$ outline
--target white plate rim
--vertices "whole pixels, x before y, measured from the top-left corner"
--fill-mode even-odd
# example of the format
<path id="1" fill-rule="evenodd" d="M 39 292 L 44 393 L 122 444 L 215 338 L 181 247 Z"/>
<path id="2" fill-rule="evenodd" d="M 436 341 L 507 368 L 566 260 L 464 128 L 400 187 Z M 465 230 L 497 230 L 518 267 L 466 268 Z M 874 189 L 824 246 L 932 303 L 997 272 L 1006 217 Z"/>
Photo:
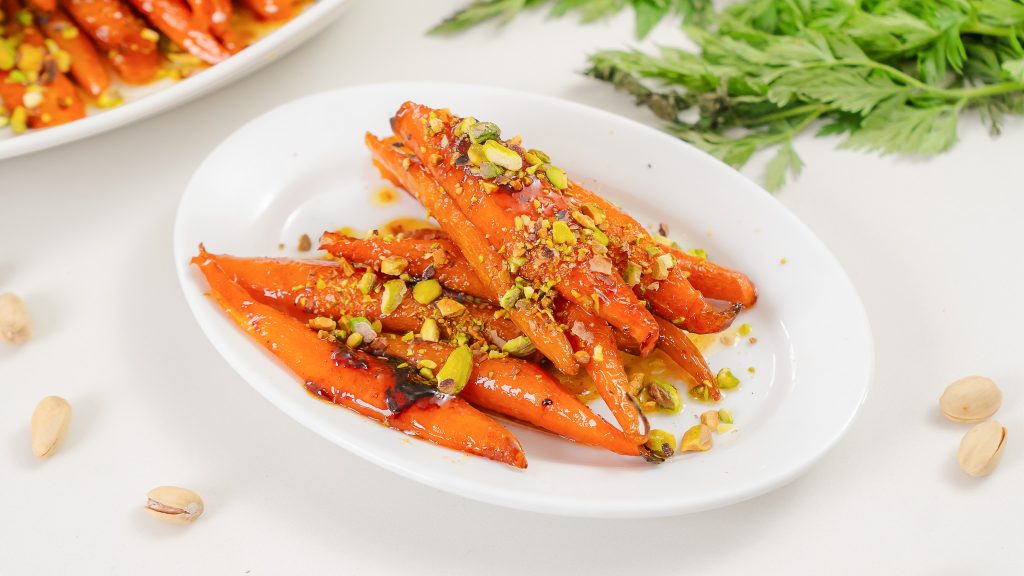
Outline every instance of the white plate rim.
<path id="1" fill-rule="evenodd" d="M 32 131 L 0 140 L 0 161 L 59 146 L 112 130 L 175 108 L 243 77 L 274 61 L 316 34 L 334 20 L 350 0 L 317 0 L 301 13 L 227 60 L 190 77 L 112 109 L 99 111 L 92 110 L 85 118 L 50 128 Z"/>
<path id="2" fill-rule="evenodd" d="M 251 386 L 281 410 L 300 423 L 349 451 L 392 472 L 448 492 L 483 502 L 511 508 L 564 516 L 622 518 L 661 517 L 697 512 L 729 505 L 762 495 L 787 484 L 803 474 L 824 457 L 846 434 L 860 413 L 872 386 L 875 368 L 874 344 L 868 317 L 854 286 L 834 255 L 815 234 L 776 198 L 718 159 L 661 131 L 610 112 L 564 99 L 499 87 L 452 83 L 420 82 L 392 82 L 360 85 L 320 92 L 285 103 L 252 119 L 229 136 L 210 153 L 211 157 L 237 134 L 282 109 L 316 99 L 362 92 L 414 93 L 418 90 L 444 90 L 471 91 L 532 100 L 546 105 L 574 108 L 581 113 L 593 115 L 612 126 L 641 131 L 666 146 L 678 146 L 728 171 L 736 185 L 756 190 L 758 201 L 766 202 L 820 251 L 836 269 L 853 299 L 851 310 L 859 327 L 858 338 L 863 338 L 863 380 L 856 403 L 849 407 L 849 413 L 826 442 L 820 444 L 814 453 L 806 455 L 799 464 L 759 479 L 743 489 L 703 499 L 699 503 L 662 501 L 654 505 L 640 506 L 610 502 L 603 508 L 595 509 L 549 499 L 524 499 L 515 495 L 486 489 L 469 482 L 447 483 L 433 475 L 381 457 L 355 439 L 313 426 L 304 420 L 305 407 L 279 395 L 271 388 L 258 386 L 259 372 L 254 367 L 234 360 L 224 353 L 227 345 L 225 335 L 212 330 L 199 308 L 208 303 L 203 293 L 192 289 L 189 260 L 194 247 L 184 241 L 185 223 L 182 217 L 191 201 L 192 180 L 181 197 L 176 217 L 173 242 L 176 272 L 187 302 L 203 332 L 232 368 Z M 195 173 L 200 174 L 209 156 Z"/>

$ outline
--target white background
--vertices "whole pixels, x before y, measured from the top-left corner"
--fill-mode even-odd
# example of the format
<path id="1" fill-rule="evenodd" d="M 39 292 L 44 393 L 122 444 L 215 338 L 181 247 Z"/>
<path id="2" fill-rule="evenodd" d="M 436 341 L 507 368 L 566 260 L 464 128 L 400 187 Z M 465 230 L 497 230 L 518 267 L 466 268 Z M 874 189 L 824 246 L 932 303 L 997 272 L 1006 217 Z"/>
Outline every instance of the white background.
<path id="1" fill-rule="evenodd" d="M 586 27 L 533 14 L 500 29 L 486 26 L 455 38 L 427 38 L 422 32 L 462 1 L 358 1 L 325 33 L 246 80 L 150 121 L 60 148 L 0 163 L 0 290 L 22 294 L 37 319 L 37 337 L 23 348 L 0 347 L 0 574 L 295 574 L 299 573 L 644 574 L 1020 574 L 1024 467 L 1024 418 L 1021 291 L 1024 239 L 1023 121 L 1012 120 L 995 140 L 972 114 L 961 125 L 961 143 L 949 154 L 927 161 L 884 158 L 833 149 L 838 140 L 802 138 L 796 144 L 808 167 L 778 197 L 822 238 L 847 269 L 868 310 L 876 343 L 876 381 L 861 416 L 845 439 L 809 473 L 785 488 L 743 504 L 691 516 L 645 521 L 577 520 L 506 510 L 452 496 L 385 472 L 310 433 L 254 393 L 211 348 L 189 314 L 174 276 L 170 239 L 175 207 L 190 174 L 217 143 L 253 116 L 299 96 L 334 87 L 397 80 L 452 81 L 499 85 L 567 98 L 654 123 L 623 95 L 579 75 L 587 51 L 633 44 L 631 16 Z M 946 384 L 971 372 L 991 376 L 1002 386 L 1006 399 L 997 417 L 1008 427 L 1009 441 L 1001 466 L 987 479 L 970 479 L 956 467 L 955 451 L 965 429 L 938 416 L 937 399 Z M 59 393 L 75 407 L 69 440 L 53 459 L 38 462 L 29 451 L 28 420 L 39 398 Z M 160 484 L 188 485 L 205 497 L 207 515 L 185 528 L 154 522 L 141 511 L 147 489 Z M 654 37 L 675 42 L 677 32 L 664 24 Z M 760 179 L 761 158 L 746 173 Z M 821 338 L 829 338 L 828 317 L 822 319 Z"/>

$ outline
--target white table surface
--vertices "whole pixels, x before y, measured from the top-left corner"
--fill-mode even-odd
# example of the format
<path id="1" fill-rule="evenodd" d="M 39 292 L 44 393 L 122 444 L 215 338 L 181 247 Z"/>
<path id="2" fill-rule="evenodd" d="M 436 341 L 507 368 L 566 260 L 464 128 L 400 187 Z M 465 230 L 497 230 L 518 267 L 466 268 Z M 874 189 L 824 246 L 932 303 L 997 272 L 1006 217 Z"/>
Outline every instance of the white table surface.
<path id="1" fill-rule="evenodd" d="M 579 75 L 586 51 L 631 44 L 631 16 L 587 27 L 531 15 L 498 30 L 487 26 L 455 38 L 425 37 L 424 30 L 462 1 L 360 0 L 320 37 L 244 81 L 159 117 L 79 143 L 0 163 L 0 290 L 21 293 L 37 319 L 37 338 L 21 348 L 0 347 L 0 574 L 495 574 L 1003 574 L 1020 573 L 1024 466 L 1024 414 L 1021 299 L 1024 195 L 1021 173 L 1024 121 L 1008 121 L 1003 136 L 992 140 L 974 116 L 961 124 L 961 142 L 950 154 L 925 162 L 834 150 L 835 140 L 802 138 L 796 144 L 808 167 L 778 197 L 824 239 L 851 276 L 869 313 L 876 344 L 876 381 L 862 413 L 846 438 L 804 477 L 773 493 L 724 509 L 682 517 L 644 521 L 578 520 L 507 510 L 449 495 L 393 475 L 334 446 L 291 420 L 252 391 L 210 347 L 185 306 L 173 270 L 170 239 L 177 200 L 193 170 L 217 143 L 250 118 L 292 98 L 335 87 L 395 80 L 440 80 L 501 85 L 568 98 L 653 123 L 624 96 Z M 946 384 L 972 372 L 991 376 L 1002 386 L 1006 398 L 998 416 L 1011 436 L 1001 466 L 987 479 L 970 479 L 955 465 L 956 448 L 966 428 L 942 420 L 935 402 Z M 69 439 L 54 458 L 39 462 L 29 451 L 28 420 L 37 401 L 50 393 L 68 398 L 76 410 Z M 189 486 L 205 497 L 207 515 L 187 528 L 154 522 L 141 511 L 147 490 L 162 483 Z M 668 25 L 655 34 L 662 42 L 678 37 Z M 761 161 L 746 172 L 759 179 Z M 822 318 L 822 338 L 829 336 L 828 318 Z"/>

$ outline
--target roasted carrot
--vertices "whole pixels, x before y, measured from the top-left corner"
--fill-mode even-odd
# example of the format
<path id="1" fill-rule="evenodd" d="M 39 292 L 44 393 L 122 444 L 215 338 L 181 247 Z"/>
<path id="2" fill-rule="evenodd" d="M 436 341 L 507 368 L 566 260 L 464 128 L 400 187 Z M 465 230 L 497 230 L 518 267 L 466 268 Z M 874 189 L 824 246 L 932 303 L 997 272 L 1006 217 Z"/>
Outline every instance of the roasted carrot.
<path id="1" fill-rule="evenodd" d="M 153 80 L 160 66 L 160 56 L 157 46 L 158 37 L 142 20 L 135 16 L 132 8 L 120 0 L 61 0 L 61 4 L 75 22 L 95 43 L 101 53 L 105 54 L 122 80 L 130 84 L 144 84 Z"/>
<path id="2" fill-rule="evenodd" d="M 638 442 L 634 442 L 594 413 L 574 396 L 563 390 L 553 378 L 533 363 L 511 358 L 493 358 L 477 357 L 469 381 L 459 396 L 475 406 L 519 420 L 579 442 L 626 455 L 639 455 Z M 415 365 L 427 359 L 440 367 L 444 364 L 454 348 L 450 345 L 420 341 L 406 342 L 389 334 L 375 340 L 371 348 L 386 355 L 401 358 Z"/>
<path id="3" fill-rule="evenodd" d="M 210 16 L 210 30 L 230 52 L 234 53 L 240 50 L 242 47 L 238 42 L 233 30 L 231 28 L 230 24 L 233 11 L 233 7 L 230 0 L 209 0 L 211 13 Z"/>
<path id="4" fill-rule="evenodd" d="M 46 13 L 53 11 L 56 7 L 56 0 L 28 0 L 28 2 L 31 6 L 40 11 Z"/>
<path id="5" fill-rule="evenodd" d="M 419 332 L 426 319 L 434 319 L 442 336 L 451 337 L 461 333 L 481 341 L 497 340 L 501 342 L 514 338 L 520 333 L 508 318 L 494 318 L 492 306 L 484 304 L 465 302 L 463 312 L 445 317 L 438 309 L 436 304 L 422 305 L 415 300 L 409 288 L 397 308 L 387 314 L 381 311 L 382 294 L 378 289 L 364 295 L 359 286 L 361 272 L 350 273 L 342 267 L 326 262 L 263 258 L 244 258 L 206 253 L 206 257 L 217 263 L 227 274 L 262 302 L 287 309 L 296 316 L 307 319 L 318 315 L 337 319 L 343 316 L 354 317 L 363 316 L 370 320 L 379 320 L 386 330 L 394 332 Z"/>
<path id="6" fill-rule="evenodd" d="M 658 327 L 652 316 L 618 274 L 599 265 L 604 249 L 594 234 L 569 217 L 569 204 L 551 184 L 538 178 L 523 177 L 499 186 L 470 171 L 467 165 L 469 141 L 457 133 L 458 120 L 445 110 L 437 110 L 408 102 L 401 106 L 392 121 L 392 127 L 438 183 L 495 248 L 504 251 L 507 258 L 523 258 L 517 274 L 538 284 L 551 285 L 566 299 L 594 312 L 614 326 L 639 342 L 644 355 L 653 348 L 657 339 Z M 522 164 L 523 151 L 512 143 L 502 146 Z"/>
<path id="7" fill-rule="evenodd" d="M 13 71 L 0 71 L 0 96 L 5 106 L 13 113 L 20 109 L 25 114 L 24 118 L 28 127 L 39 128 L 54 126 L 76 120 L 85 115 L 85 106 L 71 82 L 59 69 L 54 57 L 47 52 L 42 35 L 35 27 L 23 27 L 21 44 L 18 49 L 22 59 L 31 58 L 35 63 L 30 75 L 19 69 L 20 77 L 13 75 Z M 24 60 L 19 64 L 24 65 Z"/>
<path id="8" fill-rule="evenodd" d="M 86 93 L 95 98 L 100 97 L 109 86 L 109 76 L 101 57 L 90 40 L 84 35 L 77 32 L 77 28 L 68 15 L 62 10 L 56 9 L 39 20 L 43 32 L 50 39 L 62 50 L 66 51 L 70 56 L 70 73 L 78 85 L 82 87 Z"/>
<path id="9" fill-rule="evenodd" d="M 413 372 L 359 351 L 343 350 L 320 338 L 296 319 L 257 301 L 218 267 L 200 246 L 200 254 L 192 260 L 207 278 L 212 295 L 229 316 L 301 378 L 311 393 L 408 434 L 440 445 L 501 462 L 519 468 L 527 468 L 526 459 L 518 440 L 496 421 L 473 408 L 463 399 L 443 395 L 419 380 Z"/>
<path id="10" fill-rule="evenodd" d="M 505 294 L 514 287 L 507 268 L 495 250 L 491 248 L 486 239 L 469 221 L 452 200 L 434 181 L 409 152 L 404 150 L 397 138 L 383 141 L 368 133 L 365 140 L 382 175 L 408 191 L 432 214 L 462 253 L 480 281 L 487 285 L 490 299 L 497 301 L 501 295 Z M 579 368 L 567 339 L 555 322 L 549 310 L 544 310 L 524 298 L 509 310 L 510 317 L 525 335 L 529 337 L 535 347 L 563 373 L 572 375 L 577 373 Z"/>
<path id="11" fill-rule="evenodd" d="M 493 296 L 486 286 L 479 279 L 453 243 L 446 239 L 401 238 L 385 240 L 379 236 L 374 236 L 364 239 L 359 239 L 333 232 L 326 232 L 321 236 L 320 248 L 334 255 L 346 258 L 355 262 L 371 265 L 389 257 L 402 257 L 408 261 L 407 273 L 415 277 L 435 277 L 444 285 L 450 289 L 481 298 L 489 298 Z"/>
<path id="12" fill-rule="evenodd" d="M 188 7 L 182 0 L 130 0 L 133 6 L 146 16 L 148 20 L 176 44 L 208 64 L 216 64 L 230 57 L 231 53 L 206 29 L 196 27 L 192 22 Z"/>
<path id="13" fill-rule="evenodd" d="M 290 18 L 293 12 L 293 8 L 291 0 L 243 0 L 243 4 L 255 13 L 260 19 L 273 21 L 278 20 L 284 20 Z"/>
<path id="14" fill-rule="evenodd" d="M 558 309 L 559 319 L 569 327 L 567 335 L 575 350 L 585 352 L 589 359 L 584 367 L 602 398 L 613 414 L 626 437 L 638 444 L 646 442 L 649 427 L 646 419 L 630 394 L 629 382 L 612 331 L 605 321 L 594 314 L 570 302 L 560 301 Z"/>
<path id="15" fill-rule="evenodd" d="M 718 401 L 721 394 L 714 377 L 700 351 L 685 333 L 672 323 L 662 318 L 657 318 L 661 328 L 658 348 L 664 352 L 694 379 L 690 386 L 691 394 L 698 386 L 707 391 L 707 399 Z"/>
<path id="16" fill-rule="evenodd" d="M 746 307 L 751 307 L 756 303 L 757 295 L 755 286 L 746 275 L 683 252 L 676 248 L 669 248 L 670 253 L 675 257 L 677 267 L 688 274 L 687 281 L 707 298 L 739 303 Z M 652 239 L 650 235 L 641 224 L 610 202 L 577 183 L 571 182 L 568 195 L 572 203 L 579 209 L 586 204 L 592 204 L 600 208 L 610 230 L 609 234 L 622 238 Z"/>

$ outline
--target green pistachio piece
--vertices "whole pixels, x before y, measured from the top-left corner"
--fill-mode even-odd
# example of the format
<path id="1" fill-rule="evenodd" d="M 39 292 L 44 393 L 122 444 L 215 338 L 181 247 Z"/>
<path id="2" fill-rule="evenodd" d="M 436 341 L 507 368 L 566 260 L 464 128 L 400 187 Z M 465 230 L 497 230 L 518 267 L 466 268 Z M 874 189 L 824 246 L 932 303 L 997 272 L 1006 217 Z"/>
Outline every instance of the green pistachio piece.
<path id="1" fill-rule="evenodd" d="M 496 124 L 489 122 L 478 122 L 467 128 L 466 132 L 475 144 L 482 144 L 487 141 L 499 138 L 501 133 L 500 129 Z"/>
<path id="2" fill-rule="evenodd" d="M 723 408 L 719 410 L 719 419 L 721 423 L 730 424 L 734 423 L 733 415 L 730 410 Z"/>
<path id="3" fill-rule="evenodd" d="M 707 253 L 705 249 L 699 248 L 695 248 L 686 251 L 686 253 L 697 258 L 707 260 Z"/>
<path id="4" fill-rule="evenodd" d="M 719 388 L 724 390 L 733 389 L 739 386 L 740 380 L 727 368 L 722 368 L 716 375 L 716 382 Z"/>
<path id="5" fill-rule="evenodd" d="M 431 303 L 441 296 L 442 290 L 440 283 L 435 279 L 429 279 L 418 282 L 413 289 L 413 296 L 416 301 L 423 305 L 427 305 Z"/>
<path id="6" fill-rule="evenodd" d="M 384 283 L 383 293 L 380 308 L 382 314 L 389 314 L 398 308 L 402 301 L 407 291 L 406 283 L 400 279 L 393 279 Z"/>
<path id="7" fill-rule="evenodd" d="M 559 220 L 555 220 L 552 225 L 552 234 L 555 243 L 574 245 L 576 244 L 576 236 L 566 222 Z"/>
<path id="8" fill-rule="evenodd" d="M 437 301 L 436 306 L 441 315 L 445 318 L 462 314 L 465 310 L 465 306 L 454 299 L 448 298 L 443 298 Z"/>
<path id="9" fill-rule="evenodd" d="M 647 394 L 660 408 L 675 413 L 679 412 L 682 407 L 682 402 L 675 386 L 663 380 L 653 377 L 647 387 Z"/>
<path id="10" fill-rule="evenodd" d="M 551 159 L 547 154 L 542 151 L 535 149 L 531 149 L 527 152 L 540 161 L 537 163 L 550 163 Z"/>
<path id="11" fill-rule="evenodd" d="M 408 265 L 408 260 L 402 257 L 396 256 L 391 256 L 382 260 L 380 264 L 380 271 L 385 274 L 392 276 L 399 276 L 404 272 Z"/>
<path id="12" fill-rule="evenodd" d="M 346 342 L 347 346 L 352 348 L 356 348 L 360 346 L 363 342 L 363 337 L 360 333 L 354 332 L 347 337 Z"/>
<path id="13" fill-rule="evenodd" d="M 14 133 L 23 133 L 27 128 L 28 112 L 24 107 L 18 106 L 13 111 L 10 117 L 10 124 L 11 128 Z M 13 73 L 9 77 L 13 79 L 14 75 Z"/>
<path id="14" fill-rule="evenodd" d="M 425 341 L 432 342 L 438 342 L 440 337 L 440 333 L 438 325 L 434 319 L 428 318 L 423 321 L 420 330 L 420 338 Z"/>
<path id="15" fill-rule="evenodd" d="M 680 443 L 679 449 L 681 452 L 700 451 L 708 451 L 712 446 L 712 440 L 711 429 L 706 425 L 700 424 L 692 427 L 685 432 Z"/>
<path id="16" fill-rule="evenodd" d="M 623 274 L 624 282 L 629 286 L 635 286 L 640 282 L 642 274 L 642 269 L 637 263 L 629 261 Z"/>
<path id="17" fill-rule="evenodd" d="M 489 140 L 484 145 L 484 154 L 489 161 L 508 170 L 515 171 L 522 169 L 523 165 L 523 160 L 518 153 L 495 140 Z"/>
<path id="18" fill-rule="evenodd" d="M 0 41 L 0 69 L 5 71 L 10 70 L 14 67 L 16 61 L 14 49 L 6 42 Z"/>
<path id="19" fill-rule="evenodd" d="M 373 271 L 367 270 L 360 279 L 358 285 L 359 290 L 365 295 L 369 294 L 375 287 L 377 278 Z"/>
<path id="20" fill-rule="evenodd" d="M 551 183 L 554 188 L 561 190 L 568 187 L 568 180 L 564 171 L 554 166 L 549 166 L 545 172 L 549 182 Z"/>
<path id="21" fill-rule="evenodd" d="M 458 124 L 454 130 L 454 136 L 459 137 L 468 132 L 468 131 L 476 122 L 475 118 L 471 117 L 466 117 Z"/>
<path id="22" fill-rule="evenodd" d="M 528 355 L 535 351 L 535 348 L 529 338 L 525 336 L 520 336 L 507 341 L 502 347 L 502 352 L 508 353 L 510 355 L 519 357 Z"/>
<path id="23" fill-rule="evenodd" d="M 493 179 L 503 174 L 504 170 L 501 166 L 489 161 L 484 161 L 479 167 L 479 173 L 481 178 L 488 179 Z"/>
<path id="24" fill-rule="evenodd" d="M 706 402 L 711 400 L 711 395 L 710 388 L 706 385 L 700 384 L 695 386 L 689 390 L 689 394 L 692 398 L 696 400 Z"/>
<path id="25" fill-rule="evenodd" d="M 472 144 L 467 151 L 467 155 L 471 163 L 476 166 L 480 166 L 486 159 L 483 146 L 479 144 Z"/>
<path id="26" fill-rule="evenodd" d="M 652 277 L 657 280 L 663 280 L 667 278 L 670 270 L 675 264 L 675 258 L 670 253 L 663 253 L 655 258 L 652 273 Z"/>
<path id="27" fill-rule="evenodd" d="M 592 230 L 593 236 L 598 242 L 604 246 L 608 246 L 609 242 L 609 238 L 605 233 L 600 230 L 596 228 Z"/>
<path id="28" fill-rule="evenodd" d="M 586 203 L 581 206 L 581 212 L 594 220 L 595 224 L 599 226 L 604 223 L 606 218 L 604 210 L 598 204 L 590 202 L 592 203 Z"/>
<path id="29" fill-rule="evenodd" d="M 674 453 L 675 439 L 674 435 L 666 431 L 658 429 L 652 429 L 649 433 L 647 442 L 644 444 L 652 453 L 652 455 L 661 460 L 669 459 Z"/>
<path id="30" fill-rule="evenodd" d="M 468 382 L 473 364 L 473 356 L 469 347 L 462 345 L 453 350 L 443 366 L 437 373 L 438 389 L 446 394 L 455 395 L 462 391 Z"/>
<path id="31" fill-rule="evenodd" d="M 499 299 L 499 304 L 503 309 L 510 310 L 522 296 L 522 292 L 519 287 L 513 286 L 502 295 Z"/>

